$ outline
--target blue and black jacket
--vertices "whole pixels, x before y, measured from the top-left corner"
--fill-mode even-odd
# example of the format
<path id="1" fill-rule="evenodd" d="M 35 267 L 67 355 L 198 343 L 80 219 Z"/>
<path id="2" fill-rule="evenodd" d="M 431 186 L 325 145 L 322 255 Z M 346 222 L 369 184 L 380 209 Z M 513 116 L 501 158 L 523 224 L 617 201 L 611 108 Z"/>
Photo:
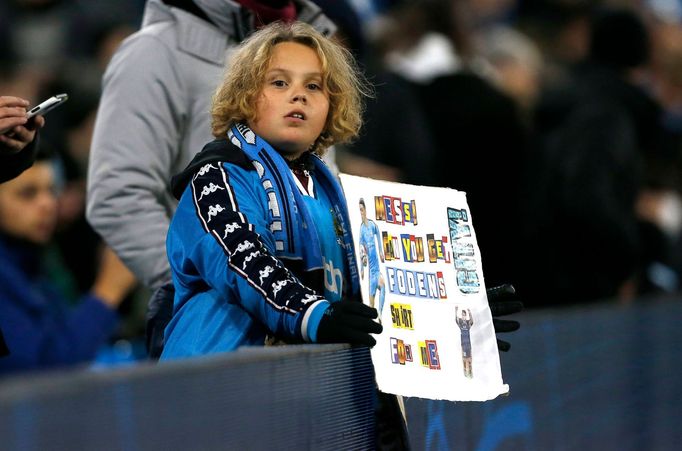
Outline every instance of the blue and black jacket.
<path id="1" fill-rule="evenodd" d="M 173 178 L 172 191 L 180 201 L 167 235 L 167 249 L 175 290 L 173 316 L 165 331 L 165 342 L 162 359 L 185 357 L 229 351 L 244 345 L 262 345 L 269 335 L 289 341 L 315 341 L 317 326 L 330 301 L 325 296 L 325 278 L 322 260 L 318 262 L 302 249 L 305 243 L 330 239 L 317 235 L 316 224 L 307 224 L 301 220 L 303 206 L 291 199 L 295 198 L 289 190 L 294 176 L 289 169 L 281 170 L 284 159 L 269 146 L 259 148 L 255 157 L 234 144 L 234 139 L 216 139 L 206 146 L 182 173 Z M 337 184 L 317 156 L 309 155 L 318 191 Z M 355 269 L 353 260 L 345 263 L 344 276 Z M 347 213 L 343 204 L 339 221 L 348 225 Z M 335 197 L 327 194 L 320 196 L 333 205 Z M 323 204 L 326 214 L 336 206 Z M 357 292 L 349 292 L 346 296 L 357 296 Z M 281 169 L 267 171 L 267 167 Z M 294 240 L 295 231 L 300 238 Z M 355 255 L 351 248 L 348 255 Z"/>

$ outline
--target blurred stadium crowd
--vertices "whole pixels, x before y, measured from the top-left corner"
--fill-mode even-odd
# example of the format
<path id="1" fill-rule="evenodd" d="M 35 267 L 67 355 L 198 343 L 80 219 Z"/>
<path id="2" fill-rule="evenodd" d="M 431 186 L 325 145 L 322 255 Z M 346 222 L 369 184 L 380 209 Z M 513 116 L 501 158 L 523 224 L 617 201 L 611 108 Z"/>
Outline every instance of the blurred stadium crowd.
<path id="1" fill-rule="evenodd" d="M 336 149 L 340 172 L 414 184 L 450 187 L 466 192 L 481 252 L 487 287 L 512 282 L 529 310 L 591 302 L 645 302 L 648 296 L 679 295 L 682 284 L 682 0 L 314 0 L 339 27 L 338 36 L 354 53 L 377 91 L 367 106 L 365 126 L 357 142 Z M 91 288 L 97 276 L 104 244 L 85 219 L 86 173 L 102 74 L 117 46 L 140 26 L 144 0 L 4 0 L 0 5 L 0 94 L 24 97 L 34 104 L 54 94 L 68 92 L 71 100 L 47 116 L 40 143 L 54 154 L 58 170 L 58 228 L 44 259 L 48 274 L 68 298 L 76 299 Z M 118 309 L 124 319 L 101 363 L 144 358 L 144 319 L 149 290 L 139 283 Z"/>

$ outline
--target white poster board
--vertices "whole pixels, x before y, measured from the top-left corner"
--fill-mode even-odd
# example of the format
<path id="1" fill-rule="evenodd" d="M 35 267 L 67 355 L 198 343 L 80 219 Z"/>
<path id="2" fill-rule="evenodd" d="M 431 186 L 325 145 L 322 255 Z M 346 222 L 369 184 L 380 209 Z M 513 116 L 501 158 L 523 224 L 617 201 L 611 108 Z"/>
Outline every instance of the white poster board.
<path id="1" fill-rule="evenodd" d="M 363 301 L 380 309 L 382 278 L 385 292 L 380 318 L 384 329 L 371 353 L 379 389 L 385 392 L 404 396 L 457 401 L 486 401 L 508 392 L 509 388 L 502 380 L 498 350 L 483 277 L 480 255 L 465 193 L 451 189 L 399 184 L 343 174 L 339 175 L 347 199 L 358 266 L 363 276 L 360 281 Z M 364 201 L 367 221 L 361 232 L 361 216 L 360 199 Z M 377 287 L 374 298 L 370 301 L 371 272 Z M 375 239 L 374 245 L 369 243 L 371 237 Z M 381 239 L 376 238 L 374 228 Z"/>

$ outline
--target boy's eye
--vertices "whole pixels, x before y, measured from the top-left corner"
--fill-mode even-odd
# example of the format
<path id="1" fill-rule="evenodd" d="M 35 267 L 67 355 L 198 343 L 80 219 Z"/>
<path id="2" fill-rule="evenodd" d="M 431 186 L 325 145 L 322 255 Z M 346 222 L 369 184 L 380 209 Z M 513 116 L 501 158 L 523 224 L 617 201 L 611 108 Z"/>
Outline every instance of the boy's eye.
<path id="1" fill-rule="evenodd" d="M 321 86 L 319 84 L 315 83 L 311 83 L 306 87 L 311 90 L 320 90 L 321 88 Z"/>
<path id="2" fill-rule="evenodd" d="M 274 80 L 271 84 L 277 87 L 282 87 L 286 86 L 286 82 L 283 80 Z"/>

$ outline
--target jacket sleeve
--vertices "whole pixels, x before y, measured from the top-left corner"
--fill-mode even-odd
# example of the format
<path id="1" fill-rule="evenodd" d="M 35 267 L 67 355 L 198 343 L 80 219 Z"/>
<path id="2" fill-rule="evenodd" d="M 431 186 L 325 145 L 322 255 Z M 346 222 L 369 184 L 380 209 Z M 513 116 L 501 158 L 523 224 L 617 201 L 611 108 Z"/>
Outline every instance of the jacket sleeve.
<path id="1" fill-rule="evenodd" d="M 60 311 L 49 316 L 33 317 L 27 309 L 16 307 L 12 302 L 5 302 L 1 310 L 3 330 L 10 354 L 0 360 L 0 373 L 20 370 L 39 369 L 87 362 L 94 358 L 97 352 L 114 331 L 117 324 L 117 314 L 98 299 L 89 295 L 83 297 L 78 305 L 72 310 Z"/>
<path id="2" fill-rule="evenodd" d="M 171 280 L 164 242 L 170 218 L 169 205 L 175 205 L 169 193 L 171 168 L 180 151 L 187 92 L 175 67 L 171 50 L 153 36 L 143 34 L 126 41 L 113 58 L 103 78 L 103 90 L 95 125 L 89 163 L 87 195 L 87 217 L 90 223 L 138 278 L 149 287 L 155 288 Z"/>
<path id="3" fill-rule="evenodd" d="M 0 183 L 13 179 L 19 175 L 33 164 L 38 144 L 38 134 L 36 133 L 34 140 L 20 151 L 11 153 L 4 149 L 0 149 Z"/>
<path id="4" fill-rule="evenodd" d="M 279 335 L 313 341 L 320 318 L 329 303 L 311 289 L 303 285 L 275 254 L 275 241 L 269 229 L 268 201 L 259 179 L 251 173 L 235 166 L 215 163 L 207 165 L 199 171 L 184 192 L 170 228 L 167 242 L 169 258 L 178 283 L 200 287 L 204 283 L 225 295 L 226 302 L 235 302 L 262 322 L 272 332 Z"/>

